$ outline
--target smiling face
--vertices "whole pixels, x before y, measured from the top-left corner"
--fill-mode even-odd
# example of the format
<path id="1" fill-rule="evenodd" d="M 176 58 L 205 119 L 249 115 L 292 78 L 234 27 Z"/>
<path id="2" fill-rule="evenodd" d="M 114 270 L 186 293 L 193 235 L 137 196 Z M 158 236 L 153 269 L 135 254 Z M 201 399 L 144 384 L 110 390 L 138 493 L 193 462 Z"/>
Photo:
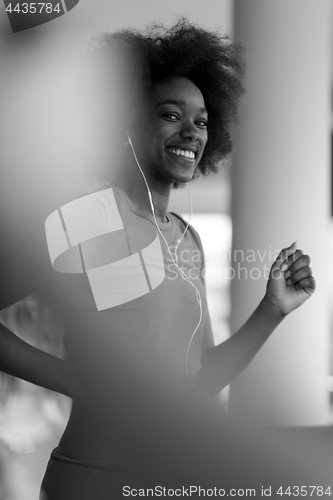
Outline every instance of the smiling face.
<path id="1" fill-rule="evenodd" d="M 207 139 L 207 128 L 208 116 L 202 93 L 196 85 L 188 79 L 183 77 L 177 77 L 155 85 L 148 99 L 148 108 L 144 117 L 143 122 L 139 122 L 140 129 L 135 135 L 135 148 L 138 154 L 140 164 L 146 175 L 153 181 L 171 185 L 175 182 L 189 182 L 203 154 Z"/>

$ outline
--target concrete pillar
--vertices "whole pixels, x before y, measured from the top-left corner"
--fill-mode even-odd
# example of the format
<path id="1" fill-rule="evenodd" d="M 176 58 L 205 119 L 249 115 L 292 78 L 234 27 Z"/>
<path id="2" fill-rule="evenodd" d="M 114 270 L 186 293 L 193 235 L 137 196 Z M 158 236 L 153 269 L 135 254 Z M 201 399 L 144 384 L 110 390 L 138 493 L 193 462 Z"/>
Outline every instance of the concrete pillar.
<path id="1" fill-rule="evenodd" d="M 329 353 L 329 315 L 327 285 L 328 255 L 328 230 L 330 207 L 330 178 L 331 48 L 332 2 L 328 0 L 235 0 L 235 39 L 245 44 L 247 65 L 246 94 L 242 101 L 234 155 L 233 178 L 233 249 L 241 251 L 233 255 L 236 277 L 232 283 L 232 301 L 231 330 L 236 331 L 255 308 L 265 293 L 265 266 L 271 266 L 277 250 L 290 245 L 296 238 L 300 248 L 312 258 L 312 269 L 317 281 L 317 289 L 313 297 L 289 316 L 274 333 L 246 371 L 231 384 L 231 415 L 245 423 L 272 425 L 319 425 L 328 423 L 328 395 L 327 384 Z"/>

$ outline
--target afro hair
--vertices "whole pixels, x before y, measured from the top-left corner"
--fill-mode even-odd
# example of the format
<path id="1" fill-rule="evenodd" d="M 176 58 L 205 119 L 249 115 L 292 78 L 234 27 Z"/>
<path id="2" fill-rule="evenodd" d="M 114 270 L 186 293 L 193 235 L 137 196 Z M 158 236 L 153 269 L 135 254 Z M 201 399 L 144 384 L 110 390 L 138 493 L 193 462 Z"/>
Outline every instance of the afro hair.
<path id="1" fill-rule="evenodd" d="M 194 175 L 196 177 L 201 174 L 206 175 L 212 171 L 216 172 L 220 162 L 228 156 L 232 149 L 232 126 L 237 118 L 237 106 L 239 98 L 244 91 L 242 84 L 245 68 L 243 57 L 243 48 L 240 44 L 232 42 L 228 36 L 201 28 L 182 17 L 171 29 L 155 23 L 142 32 L 133 30 L 124 30 L 113 33 L 103 33 L 96 38 L 93 52 L 103 53 L 107 61 L 113 60 L 111 64 L 121 64 L 121 71 L 117 71 L 120 86 L 126 82 L 127 95 L 123 102 L 132 102 L 131 112 L 133 117 L 134 102 L 143 102 L 143 97 L 148 95 L 153 86 L 174 77 L 186 77 L 198 87 L 203 95 L 209 117 L 208 128 L 208 141 L 203 155 Z"/>

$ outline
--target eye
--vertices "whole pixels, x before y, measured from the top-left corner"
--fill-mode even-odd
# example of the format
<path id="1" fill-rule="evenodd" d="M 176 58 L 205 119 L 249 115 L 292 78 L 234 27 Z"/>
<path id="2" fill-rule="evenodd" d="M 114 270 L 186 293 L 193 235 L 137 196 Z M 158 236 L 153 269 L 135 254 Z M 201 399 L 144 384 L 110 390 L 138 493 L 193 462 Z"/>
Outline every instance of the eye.
<path id="1" fill-rule="evenodd" d="M 163 116 L 164 117 L 168 118 L 170 121 L 177 121 L 179 118 L 178 114 L 173 112 L 167 112 L 169 113 L 164 113 Z"/>
<path id="2" fill-rule="evenodd" d="M 200 127 L 205 128 L 207 128 L 208 124 L 208 121 L 204 119 L 201 119 L 197 121 L 197 125 Z"/>

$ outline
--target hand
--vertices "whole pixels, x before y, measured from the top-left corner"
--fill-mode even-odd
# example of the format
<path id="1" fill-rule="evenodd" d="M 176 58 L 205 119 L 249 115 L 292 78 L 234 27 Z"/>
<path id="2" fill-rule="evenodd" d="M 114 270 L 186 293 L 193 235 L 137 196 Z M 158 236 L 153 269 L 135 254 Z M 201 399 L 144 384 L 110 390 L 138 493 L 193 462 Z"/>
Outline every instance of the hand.
<path id="1" fill-rule="evenodd" d="M 314 293 L 316 286 L 315 280 L 312 275 L 312 271 L 310 267 L 310 257 L 297 248 L 296 242 L 289 247 L 281 251 L 278 257 L 271 267 L 266 293 L 266 297 L 280 316 L 284 317 L 302 304 Z"/>

